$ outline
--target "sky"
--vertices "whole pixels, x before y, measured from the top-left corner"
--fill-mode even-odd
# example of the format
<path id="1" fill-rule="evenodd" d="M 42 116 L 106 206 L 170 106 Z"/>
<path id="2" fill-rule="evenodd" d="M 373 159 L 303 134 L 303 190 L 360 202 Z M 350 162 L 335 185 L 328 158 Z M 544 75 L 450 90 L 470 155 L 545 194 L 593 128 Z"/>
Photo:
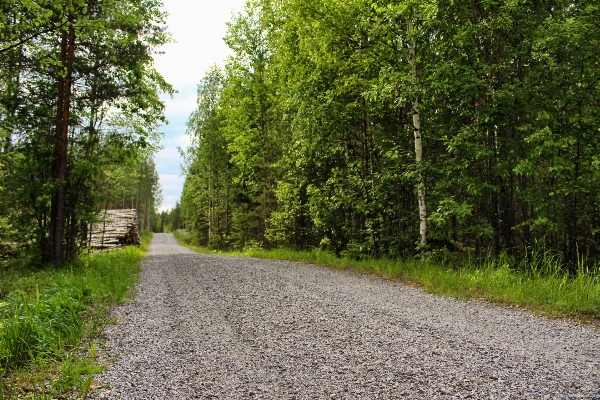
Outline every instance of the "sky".
<path id="1" fill-rule="evenodd" d="M 155 57 L 155 67 L 174 88 L 177 92 L 173 97 L 163 96 L 166 106 L 166 115 L 169 123 L 160 129 L 165 134 L 161 142 L 162 150 L 156 154 L 155 160 L 163 195 L 163 202 L 159 209 L 162 211 L 171 209 L 179 199 L 183 185 L 184 178 L 181 174 L 181 160 L 177 147 L 186 147 L 190 141 L 185 132 L 187 119 L 196 106 L 196 90 L 199 82 L 212 65 L 224 66 L 226 58 L 232 53 L 223 41 L 227 28 L 226 24 L 231 18 L 232 12 L 243 11 L 244 1 L 216 0 L 164 0 L 164 8 L 169 14 L 167 21 L 168 30 L 176 42 L 165 45 L 160 49 L 165 53 Z"/>

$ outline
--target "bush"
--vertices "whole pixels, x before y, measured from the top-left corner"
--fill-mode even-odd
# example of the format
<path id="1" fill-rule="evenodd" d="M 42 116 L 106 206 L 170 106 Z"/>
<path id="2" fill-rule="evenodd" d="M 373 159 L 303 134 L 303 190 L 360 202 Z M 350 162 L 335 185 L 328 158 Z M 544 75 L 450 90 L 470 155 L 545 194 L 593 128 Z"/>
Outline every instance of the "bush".
<path id="1" fill-rule="evenodd" d="M 91 369 L 89 360 L 79 360 L 83 348 L 87 348 L 100 333 L 108 321 L 108 310 L 113 303 L 125 301 L 132 292 L 133 285 L 138 276 L 140 260 L 144 254 L 144 249 L 149 243 L 152 235 L 144 235 L 142 248 L 130 247 L 121 250 L 91 254 L 58 268 L 52 267 L 40 269 L 18 267 L 1 271 L 0 298 L 0 376 L 5 382 L 0 382 L 0 386 L 7 384 L 10 376 L 32 368 L 43 370 L 59 370 L 55 380 L 59 383 L 63 392 L 72 389 L 72 385 L 86 383 L 81 374 L 97 372 L 97 367 Z M 73 375 L 73 370 L 79 370 L 78 374 Z"/>

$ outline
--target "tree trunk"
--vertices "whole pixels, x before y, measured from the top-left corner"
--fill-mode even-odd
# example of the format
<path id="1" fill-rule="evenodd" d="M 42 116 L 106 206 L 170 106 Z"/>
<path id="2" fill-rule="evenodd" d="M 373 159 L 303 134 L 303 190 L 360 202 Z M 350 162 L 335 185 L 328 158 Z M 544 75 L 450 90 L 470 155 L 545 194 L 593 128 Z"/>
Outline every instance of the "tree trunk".
<path id="1" fill-rule="evenodd" d="M 72 88 L 72 68 L 75 46 L 75 32 L 74 27 L 70 27 L 68 31 L 62 33 L 60 61 L 66 70 L 66 74 L 58 79 L 57 120 L 55 138 L 55 161 L 52 173 L 52 179 L 55 187 L 51 203 L 50 246 L 50 261 L 55 264 L 61 264 L 64 260 L 64 250 L 63 246 L 65 223 L 65 202 L 67 163 L 68 145 L 68 137 Z"/>
<path id="2" fill-rule="evenodd" d="M 422 137 L 420 116 L 419 107 L 419 100 L 416 95 L 412 103 L 413 114 L 413 123 L 415 143 L 415 148 L 416 164 L 418 172 L 418 179 L 417 190 L 419 211 L 420 227 L 420 243 L 421 249 L 425 249 L 427 245 L 427 221 L 426 223 L 427 214 L 425 198 L 425 186 L 421 170 L 421 167 L 423 158 L 422 153 Z M 414 88 L 417 83 L 416 53 L 414 44 L 409 44 L 409 50 L 411 69 L 411 82 Z M 411 34 L 413 29 L 412 22 L 408 23 L 408 33 Z"/>
<path id="3" fill-rule="evenodd" d="M 212 212 L 211 214 L 212 208 L 211 185 L 212 185 L 211 178 L 211 167 L 209 163 L 208 182 L 208 190 L 207 213 L 208 231 L 208 235 L 207 242 L 209 247 L 211 245 L 212 227 Z"/>
<path id="4" fill-rule="evenodd" d="M 229 201 L 230 203 L 229 194 L 229 161 L 226 161 L 226 178 L 225 185 L 226 183 L 225 194 L 226 203 L 225 206 L 225 234 L 226 246 L 229 246 Z"/>
<path id="5" fill-rule="evenodd" d="M 146 190 L 145 196 L 144 213 L 144 217 L 145 231 L 149 231 L 151 230 L 150 221 L 150 216 L 148 208 L 149 207 L 148 200 L 148 190 Z"/>

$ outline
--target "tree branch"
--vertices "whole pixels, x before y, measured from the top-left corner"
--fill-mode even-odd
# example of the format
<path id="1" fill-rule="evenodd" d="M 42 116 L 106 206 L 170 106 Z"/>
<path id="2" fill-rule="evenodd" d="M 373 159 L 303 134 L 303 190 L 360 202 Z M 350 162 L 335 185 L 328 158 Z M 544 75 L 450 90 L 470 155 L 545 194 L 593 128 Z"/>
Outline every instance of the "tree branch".
<path id="1" fill-rule="evenodd" d="M 23 44 L 41 35 L 55 31 L 65 26 L 71 20 L 67 20 L 62 23 L 58 25 L 55 25 L 47 29 L 33 34 L 7 47 L 0 48 L 0 54 L 6 52 Z"/>

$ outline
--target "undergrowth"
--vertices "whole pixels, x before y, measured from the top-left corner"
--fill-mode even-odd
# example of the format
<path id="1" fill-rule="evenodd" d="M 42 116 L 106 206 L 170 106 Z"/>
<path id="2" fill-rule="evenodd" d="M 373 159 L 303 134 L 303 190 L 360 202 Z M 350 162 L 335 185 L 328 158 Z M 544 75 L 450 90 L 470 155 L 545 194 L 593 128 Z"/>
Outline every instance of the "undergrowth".
<path id="1" fill-rule="evenodd" d="M 98 253 L 82 256 L 75 261 L 60 267 L 37 268 L 22 266 L 0 269 L 0 399 L 27 398 L 34 399 L 76 397 L 85 398 L 92 383 L 92 375 L 101 371 L 102 367 L 95 362 L 99 337 L 108 321 L 108 311 L 112 304 L 125 301 L 130 295 L 139 271 L 139 262 L 151 238 L 151 234 L 144 234 L 141 248 L 129 247 L 122 250 Z"/>
<path id="2" fill-rule="evenodd" d="M 381 259 L 365 259 L 359 260 L 336 256 L 330 253 L 318 250 L 308 251 L 297 251 L 281 248 L 270 250 L 253 247 L 235 252 L 217 251 L 191 244 L 186 232 L 178 231 L 174 235 L 183 244 L 200 252 L 229 254 L 270 259 L 289 260 L 328 266 L 340 269 L 351 269 L 393 278 L 418 286 L 429 292 L 464 299 L 479 299 L 519 307 L 523 307 L 550 317 L 567 317 L 597 324 L 600 320 L 600 274 L 597 267 L 588 269 L 586 259 L 579 259 L 577 273 L 569 273 L 563 266 L 559 257 L 552 256 L 549 252 L 542 249 L 533 250 L 519 260 L 504 255 L 496 259 L 489 258 L 477 261 L 467 261 L 460 265 L 416 259 L 395 260 Z"/>

